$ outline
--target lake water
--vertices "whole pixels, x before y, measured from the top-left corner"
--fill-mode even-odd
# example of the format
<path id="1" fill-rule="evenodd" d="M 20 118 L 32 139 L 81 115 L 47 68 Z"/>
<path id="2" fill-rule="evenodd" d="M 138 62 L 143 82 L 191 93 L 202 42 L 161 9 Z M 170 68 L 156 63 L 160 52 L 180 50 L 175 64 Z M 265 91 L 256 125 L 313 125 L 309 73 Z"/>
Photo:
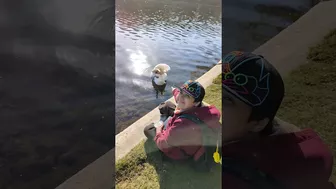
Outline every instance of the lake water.
<path id="1" fill-rule="evenodd" d="M 181 1 L 155 1 L 137 0 L 116 1 L 116 45 L 114 41 L 113 23 L 114 15 L 114 5 L 112 1 L 100 0 L 20 0 L 13 2 L 8 0 L 0 2 L 0 181 L 0 188 L 8 189 L 35 188 L 49 189 L 55 187 L 112 148 L 114 143 L 114 130 L 120 131 L 134 121 L 171 96 L 169 92 L 157 100 L 150 84 L 149 73 L 152 67 L 159 63 L 168 63 L 171 67 L 167 89 L 173 84 L 180 84 L 188 79 L 195 79 L 204 73 L 220 59 L 221 49 L 225 52 L 235 49 L 252 50 L 275 35 L 290 24 L 310 7 L 310 1 L 288 1 L 254 0 L 227 0 L 223 2 L 224 11 L 222 15 L 220 2 L 214 0 L 200 1 L 187 0 Z M 116 70 L 112 65 L 114 58 L 114 44 L 116 53 Z M 223 34 L 223 47 L 221 47 L 221 34 Z M 112 96 L 116 92 L 116 105 Z M 117 109 L 116 118 L 114 110 L 115 104 Z M 225 29 L 221 31 L 221 21 Z M 113 127 L 116 120 L 118 127 Z M 115 80 L 116 86 L 111 85 Z"/>
<path id="2" fill-rule="evenodd" d="M 161 102 L 166 100 L 171 97 L 170 85 L 179 85 L 189 79 L 196 79 L 203 74 L 219 61 L 221 57 L 221 2 L 213 0 L 209 1 L 163 1 L 147 0 L 143 1 L 131 0 L 117 0 L 116 5 L 116 113 L 117 133 L 134 121 L 149 112 Z M 166 63 L 172 68 L 168 73 L 168 81 L 165 95 L 156 99 L 151 82 L 150 73 L 154 66 L 160 63 Z"/>

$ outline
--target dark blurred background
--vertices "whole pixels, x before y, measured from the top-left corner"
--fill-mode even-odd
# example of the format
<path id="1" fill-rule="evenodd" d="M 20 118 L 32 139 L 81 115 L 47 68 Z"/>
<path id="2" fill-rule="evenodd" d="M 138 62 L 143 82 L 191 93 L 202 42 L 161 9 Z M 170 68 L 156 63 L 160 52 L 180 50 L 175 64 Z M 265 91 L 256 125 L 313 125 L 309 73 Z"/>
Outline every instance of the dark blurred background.
<path id="1" fill-rule="evenodd" d="M 96 159 L 113 147 L 115 134 L 114 125 L 114 9 L 114 1 L 90 0 L 18 0 L 14 1 L 2 0 L 0 4 L 0 189 L 7 189 L 50 189 L 55 187 Z"/>

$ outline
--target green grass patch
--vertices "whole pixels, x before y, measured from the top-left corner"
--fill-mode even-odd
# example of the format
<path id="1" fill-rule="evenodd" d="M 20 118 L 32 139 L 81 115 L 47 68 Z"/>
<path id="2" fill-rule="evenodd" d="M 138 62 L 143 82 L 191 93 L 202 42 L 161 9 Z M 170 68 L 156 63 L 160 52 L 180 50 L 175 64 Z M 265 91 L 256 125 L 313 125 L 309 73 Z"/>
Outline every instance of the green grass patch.
<path id="1" fill-rule="evenodd" d="M 221 166 L 216 167 L 209 173 L 194 172 L 196 171 L 187 165 L 163 161 L 161 157 L 153 144 L 146 141 L 143 141 L 133 149 L 132 149 L 130 153 L 116 163 L 116 188 L 121 189 L 140 189 L 144 188 L 149 189 L 155 189 L 159 188 L 166 189 L 184 188 L 193 189 L 216 188 L 221 188 Z M 206 90 L 205 102 L 216 106 L 220 110 L 222 109 L 221 96 L 221 75 L 213 80 L 213 85 L 209 86 Z"/>
<path id="2" fill-rule="evenodd" d="M 285 80 L 286 94 L 278 115 L 282 119 L 296 125 L 301 128 L 312 128 L 318 132 L 319 134 L 331 148 L 335 158 L 336 154 L 336 84 L 336 30 L 334 30 L 325 37 L 321 43 L 310 49 L 308 56 L 309 63 L 302 66 L 290 73 L 290 75 L 283 80 Z M 336 175 L 334 170 L 332 180 L 336 184 Z"/>
<path id="3" fill-rule="evenodd" d="M 322 64 L 334 64 L 334 63 L 336 59 L 336 30 L 334 30 L 324 37 L 323 41 L 314 47 L 311 47 L 309 51 L 308 58 L 309 60 Z"/>

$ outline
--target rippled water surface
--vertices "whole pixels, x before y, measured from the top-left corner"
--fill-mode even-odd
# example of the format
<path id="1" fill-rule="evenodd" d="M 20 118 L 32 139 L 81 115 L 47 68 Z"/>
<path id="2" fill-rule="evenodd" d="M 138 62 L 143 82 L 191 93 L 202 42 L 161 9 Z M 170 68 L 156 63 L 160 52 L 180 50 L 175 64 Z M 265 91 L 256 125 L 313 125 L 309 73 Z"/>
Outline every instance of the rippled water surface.
<path id="1" fill-rule="evenodd" d="M 117 131 L 121 130 L 137 119 L 151 110 L 161 102 L 171 97 L 170 86 L 175 85 L 179 85 L 189 79 L 196 79 L 217 63 L 221 56 L 221 2 L 212 0 L 208 1 L 159 1 L 150 0 L 146 1 L 126 0 L 128 1 L 116 0 L 116 7 L 116 111 Z M 158 63 L 166 63 L 172 68 L 168 75 L 167 93 L 156 100 L 150 78 L 150 71 Z"/>

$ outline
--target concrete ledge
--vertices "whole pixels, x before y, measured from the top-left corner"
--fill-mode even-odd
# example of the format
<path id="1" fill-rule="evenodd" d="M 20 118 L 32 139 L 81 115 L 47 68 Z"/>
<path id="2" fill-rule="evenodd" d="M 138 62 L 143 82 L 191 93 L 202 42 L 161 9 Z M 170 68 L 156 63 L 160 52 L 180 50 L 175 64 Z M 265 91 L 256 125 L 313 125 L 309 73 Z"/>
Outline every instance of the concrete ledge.
<path id="1" fill-rule="evenodd" d="M 92 163 L 67 180 L 55 189 L 111 189 L 114 185 L 115 181 L 114 177 L 115 167 L 115 160 L 114 162 L 115 155 L 115 151 L 116 150 L 112 149 Z"/>
<path id="2" fill-rule="evenodd" d="M 310 47 L 321 41 L 328 32 L 336 27 L 336 14 L 332 12 L 336 9 L 336 1 L 329 1 L 320 3 L 313 8 L 306 14 L 297 21 L 254 51 L 256 53 L 261 54 L 266 58 L 279 70 L 280 74 L 285 75 L 300 65 L 306 63 L 306 55 Z M 114 185 L 114 172 L 115 168 L 114 163 L 114 149 L 113 149 L 107 153 L 66 181 L 56 189 L 111 189 Z M 125 155 L 144 138 L 143 133 L 143 129 L 146 124 L 157 121 L 159 113 L 156 108 L 133 124 L 128 128 L 116 136 L 116 154 L 115 158 L 118 160 Z M 218 65 L 197 80 L 207 87 L 212 83 L 213 78 L 220 74 L 221 70 Z"/>

